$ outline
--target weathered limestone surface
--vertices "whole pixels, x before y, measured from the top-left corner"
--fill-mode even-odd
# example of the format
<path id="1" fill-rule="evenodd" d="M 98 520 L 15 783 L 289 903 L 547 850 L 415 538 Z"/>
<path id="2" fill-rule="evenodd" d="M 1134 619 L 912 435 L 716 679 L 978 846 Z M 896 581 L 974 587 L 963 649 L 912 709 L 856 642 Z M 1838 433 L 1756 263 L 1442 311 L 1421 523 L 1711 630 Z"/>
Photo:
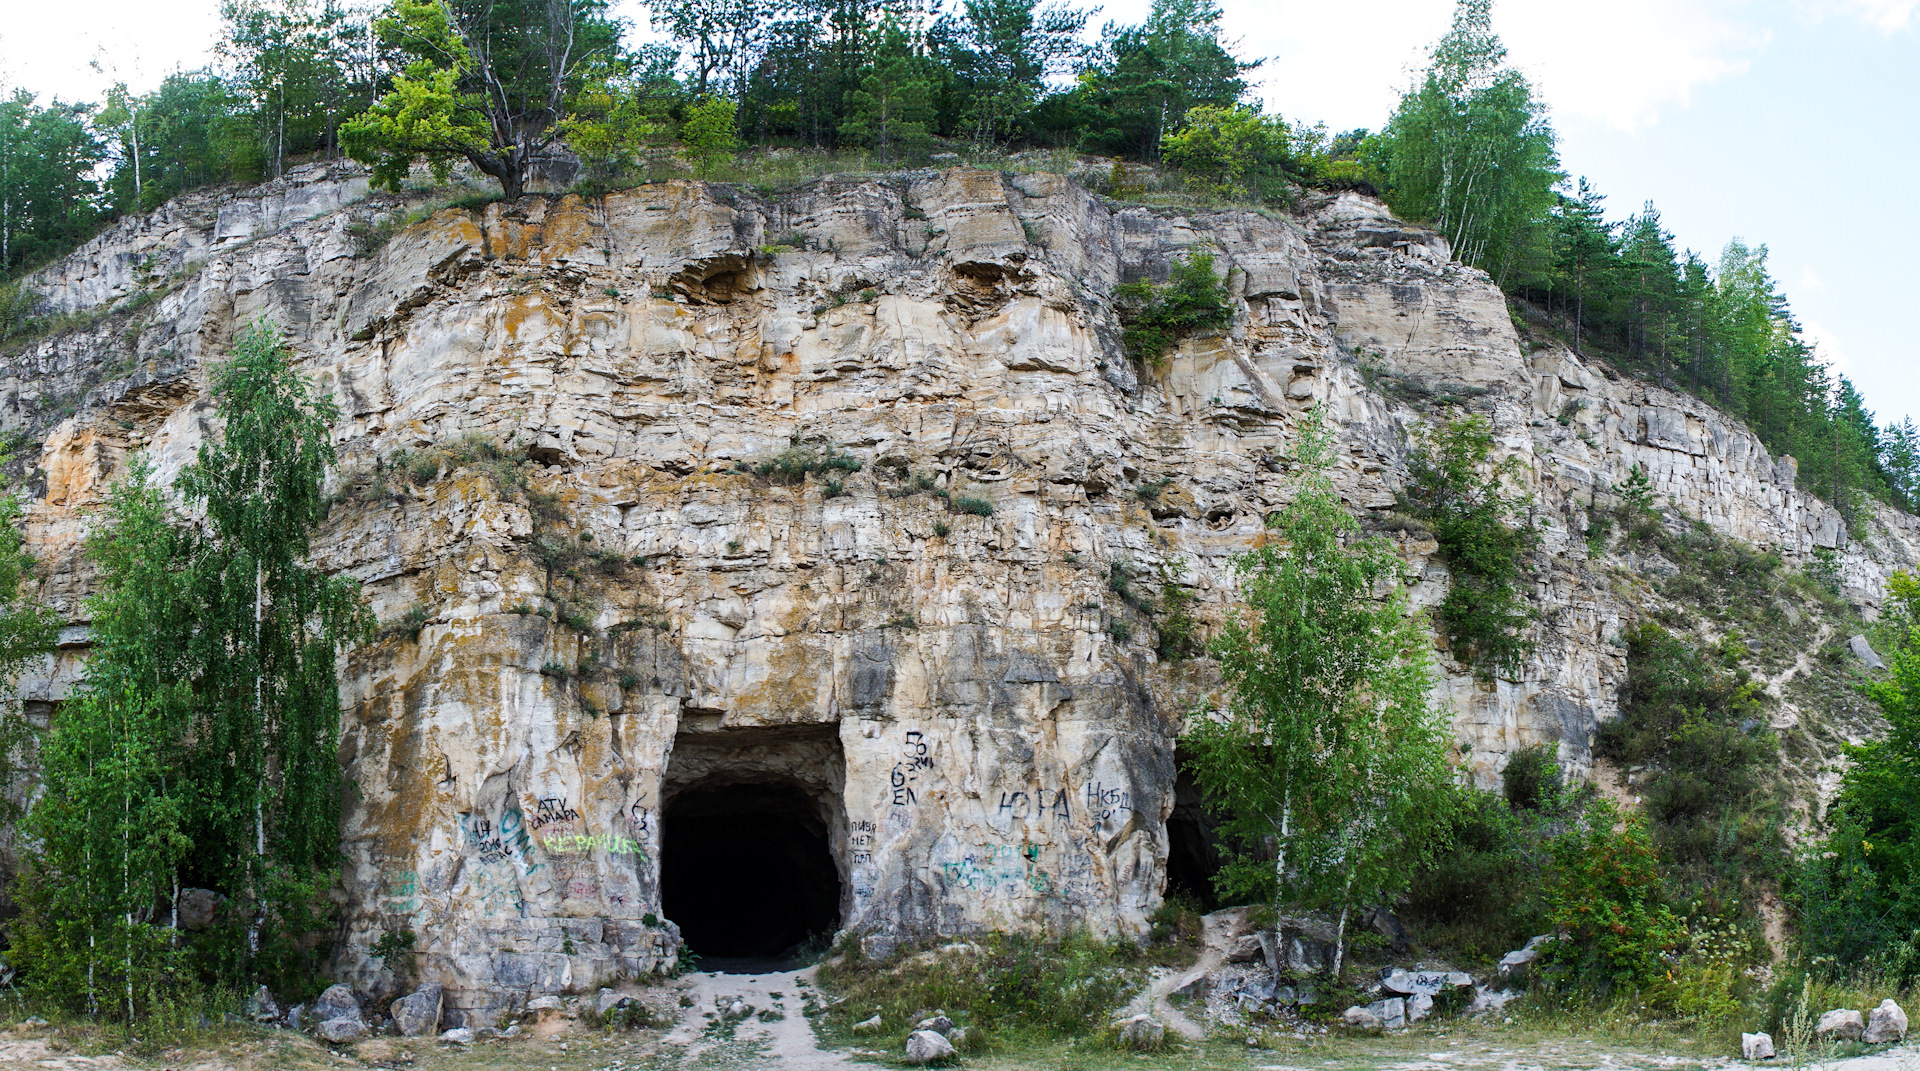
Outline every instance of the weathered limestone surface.
<path id="1" fill-rule="evenodd" d="M 959 169 L 815 184 L 775 198 L 690 183 L 441 211 L 364 255 L 351 227 L 399 208 L 350 176 L 317 169 L 251 192 L 197 195 L 117 227 L 33 281 L 62 312 L 159 293 L 153 304 L 41 342 L 0 368 L 5 427 L 46 434 L 30 537 L 51 568 L 44 592 L 76 618 L 59 660 L 29 683 L 30 701 L 57 704 L 84 657 L 82 513 L 141 446 L 170 478 L 212 430 L 204 368 L 250 320 L 270 318 L 338 402 L 339 496 L 318 554 L 361 581 L 382 621 L 424 607 L 425 625 L 352 651 L 343 677 L 348 929 L 338 973 L 368 991 L 384 984 L 369 947 L 386 928 L 419 933 L 420 979 L 445 985 L 448 1025 L 480 1025 L 544 992 L 583 992 L 672 962 L 678 933 L 660 914 L 660 813 L 675 791 L 710 777 L 784 777 L 819 802 L 842 877 L 844 925 L 882 944 L 904 935 L 1024 926 L 1142 934 L 1162 894 L 1179 725 L 1215 693 L 1207 663 L 1158 660 L 1150 622 L 1109 590 L 1115 567 L 1152 595 L 1160 566 L 1183 564 L 1210 620 L 1228 607 L 1231 560 L 1287 497 L 1287 456 L 1300 413 L 1319 404 L 1337 421 L 1343 453 L 1336 483 L 1358 512 L 1391 508 L 1417 413 L 1368 386 L 1383 377 L 1466 398 L 1493 418 L 1503 450 L 1524 458 L 1546 528 L 1535 651 L 1514 679 L 1482 684 L 1451 662 L 1435 689 L 1454 706 L 1462 759 L 1489 782 L 1515 747 L 1544 740 L 1584 770 L 1596 724 L 1614 715 L 1624 656 L 1614 639 L 1632 612 L 1589 568 L 1582 532 L 1593 497 L 1643 463 L 1663 503 L 1796 560 L 1833 548 L 1853 598 L 1874 605 L 1889 570 L 1920 560 L 1914 519 L 1882 511 L 1865 546 L 1743 427 L 1695 400 L 1615 376 L 1558 348 L 1522 353 L 1502 296 L 1481 273 L 1452 263 L 1445 242 L 1352 193 L 1310 202 L 1292 219 L 1245 212 L 1179 215 L 1104 202 L 1062 178 Z M 1121 355 L 1110 292 L 1199 244 L 1217 248 L 1237 310 L 1229 332 L 1186 341 L 1160 370 L 1140 370 Z M 531 464 L 376 468 L 382 459 L 484 435 Z M 790 485 L 741 471 L 795 445 L 861 463 Z M 1400 535 L 1420 602 L 1438 602 L 1448 582 L 1430 543 Z M 991 501 L 989 517 L 952 510 L 962 496 Z"/>

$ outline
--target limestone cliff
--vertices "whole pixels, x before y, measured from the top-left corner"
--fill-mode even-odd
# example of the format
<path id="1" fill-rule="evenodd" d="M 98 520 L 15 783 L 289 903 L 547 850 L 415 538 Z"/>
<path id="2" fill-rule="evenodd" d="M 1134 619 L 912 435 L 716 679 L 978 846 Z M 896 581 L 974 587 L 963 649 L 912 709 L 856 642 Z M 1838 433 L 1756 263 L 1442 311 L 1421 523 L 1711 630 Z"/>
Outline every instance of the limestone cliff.
<path id="1" fill-rule="evenodd" d="M 1523 347 L 1501 294 L 1482 273 L 1451 262 L 1445 242 L 1357 194 L 1312 197 L 1291 214 L 1149 210 L 1093 196 L 1063 176 L 957 169 L 819 182 L 776 195 L 689 183 L 443 209 L 375 246 L 376 222 L 421 201 L 367 195 L 364 179 L 316 166 L 252 191 L 206 191 L 120 225 L 30 281 L 54 310 L 92 320 L 2 360 L 6 428 L 43 443 L 29 535 L 49 570 L 43 592 L 76 619 L 54 664 L 27 683 L 28 701 L 51 714 L 84 658 L 82 515 L 138 447 L 170 478 L 210 431 L 204 368 L 248 321 L 272 319 L 339 405 L 337 497 L 319 557 L 362 582 L 387 633 L 346 660 L 341 761 L 349 777 L 341 976 L 371 990 L 384 985 L 368 947 L 388 928 L 418 933 L 421 974 L 447 984 L 456 1015 L 478 1023 L 535 995 L 653 971 L 677 953 L 672 897 L 728 895 L 672 873 L 672 853 L 697 853 L 710 873 L 832 891 L 825 917 L 880 944 L 902 935 L 1008 926 L 1141 934 L 1165 882 L 1178 727 L 1215 689 L 1207 662 L 1158 659 L 1151 624 L 1113 591 L 1114 570 L 1151 592 L 1162 565 L 1183 564 L 1203 619 L 1219 619 L 1233 594 L 1229 560 L 1286 498 L 1294 422 L 1316 404 L 1338 422 L 1341 491 L 1360 513 L 1388 510 L 1404 477 L 1408 430 L 1426 415 L 1369 384 L 1417 384 L 1491 416 L 1503 450 L 1524 459 L 1545 530 L 1534 649 L 1521 673 L 1485 685 L 1451 662 L 1436 691 L 1455 708 L 1461 759 L 1489 783 L 1513 747 L 1544 740 L 1585 771 L 1596 724 L 1615 715 L 1630 594 L 1589 556 L 1581 535 L 1592 496 L 1643 463 L 1664 506 L 1799 561 L 1818 547 L 1837 549 L 1850 597 L 1871 608 L 1889 571 L 1920 559 L 1920 526 L 1882 510 L 1863 544 L 1742 426 L 1696 400 L 1619 377 L 1556 346 Z M 1216 249 L 1237 310 L 1230 331 L 1183 342 L 1162 369 L 1142 369 L 1121 355 L 1111 293 L 1199 244 Z M 775 841 L 733 852 L 674 840 L 674 827 L 781 821 L 827 845 L 830 873 L 799 877 Z M 1448 584 L 1431 542 L 1399 532 L 1418 601 L 1436 603 Z"/>

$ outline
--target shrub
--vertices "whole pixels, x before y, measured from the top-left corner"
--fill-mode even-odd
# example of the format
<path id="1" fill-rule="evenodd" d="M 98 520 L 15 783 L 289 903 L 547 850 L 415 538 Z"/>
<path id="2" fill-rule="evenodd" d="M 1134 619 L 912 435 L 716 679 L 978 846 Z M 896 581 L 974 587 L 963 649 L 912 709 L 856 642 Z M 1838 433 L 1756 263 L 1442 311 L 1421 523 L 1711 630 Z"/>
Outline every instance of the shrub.
<path id="1" fill-rule="evenodd" d="M 1734 918 L 1749 914 L 1763 887 L 1783 876 L 1786 866 L 1777 778 L 1778 747 L 1760 719 L 1759 687 L 1737 663 L 1737 647 L 1705 654 L 1658 625 L 1647 621 L 1626 632 L 1628 677 L 1622 698 L 1621 717 L 1602 726 L 1595 753 L 1641 771 L 1640 790 L 1673 898 L 1702 901 L 1702 910 L 1715 917 Z"/>
<path id="2" fill-rule="evenodd" d="M 1196 332 L 1223 328 L 1232 322 L 1232 311 L 1224 283 L 1215 277 L 1213 253 L 1196 249 L 1183 261 L 1177 260 L 1171 265 L 1168 282 L 1159 286 L 1146 279 L 1118 286 L 1115 292 L 1123 328 L 1122 343 L 1129 356 L 1158 368 L 1167 354 L 1180 339 Z"/>
<path id="3" fill-rule="evenodd" d="M 1562 786 L 1562 772 L 1554 757 L 1556 749 L 1538 744 L 1524 747 L 1512 753 L 1502 773 L 1503 793 L 1508 805 L 1519 810 L 1537 811 L 1558 799 Z"/>
<path id="4" fill-rule="evenodd" d="M 994 513 L 994 505 L 986 498 L 974 496 L 957 496 L 952 501 L 954 508 L 960 512 L 978 516 L 989 516 Z"/>
<path id="5" fill-rule="evenodd" d="M 1188 110 L 1180 130 L 1165 139 L 1164 155 L 1167 162 L 1185 172 L 1189 187 L 1201 193 L 1230 197 L 1251 186 L 1256 197 L 1262 196 L 1267 181 L 1278 177 L 1287 149 L 1287 129 L 1279 117 L 1266 117 L 1250 107 L 1203 105 Z"/>
<path id="6" fill-rule="evenodd" d="M 1193 588 L 1182 581 L 1186 568 L 1185 560 L 1160 562 L 1159 570 L 1161 585 L 1160 608 L 1155 620 L 1158 636 L 1156 650 L 1161 658 L 1172 662 L 1204 654 L 1205 643 L 1199 623 L 1192 615 L 1191 608 L 1196 599 Z"/>
<path id="7" fill-rule="evenodd" d="M 1410 482 L 1403 499 L 1403 509 L 1429 524 L 1454 578 L 1437 616 L 1457 660 L 1473 665 L 1482 676 L 1515 672 L 1532 645 L 1520 635 L 1535 616 L 1521 585 L 1531 576 L 1530 559 L 1540 536 L 1524 515 L 1531 502 L 1526 496 L 1505 491 L 1506 481 L 1514 474 L 1517 458 L 1489 466 L 1493 443 L 1490 426 L 1484 417 L 1473 416 L 1450 421 L 1431 433 L 1409 458 Z"/>
<path id="8" fill-rule="evenodd" d="M 1662 956 L 1680 945 L 1686 936 L 1684 926 L 1663 903 L 1657 856 L 1644 817 L 1634 813 L 1623 818 L 1610 801 L 1596 800 L 1577 823 L 1552 841 L 1549 848 L 1553 864 L 1544 891 L 1547 922 L 1566 938 L 1552 945 L 1547 957 L 1561 982 L 1583 985 L 1606 995 L 1614 990 L 1644 989 L 1662 975 Z"/>

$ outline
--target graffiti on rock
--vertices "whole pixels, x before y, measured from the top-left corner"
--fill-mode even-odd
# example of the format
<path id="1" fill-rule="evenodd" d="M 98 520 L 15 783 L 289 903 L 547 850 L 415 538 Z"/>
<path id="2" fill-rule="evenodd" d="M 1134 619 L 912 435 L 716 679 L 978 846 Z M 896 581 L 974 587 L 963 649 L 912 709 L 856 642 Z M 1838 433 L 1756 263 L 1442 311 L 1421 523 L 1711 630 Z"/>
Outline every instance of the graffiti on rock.
<path id="1" fill-rule="evenodd" d="M 910 729 L 905 735 L 902 757 L 893 767 L 890 778 L 891 804 L 896 807 L 904 807 L 918 803 L 914 788 L 920 770 L 932 768 L 929 745 L 923 733 Z"/>

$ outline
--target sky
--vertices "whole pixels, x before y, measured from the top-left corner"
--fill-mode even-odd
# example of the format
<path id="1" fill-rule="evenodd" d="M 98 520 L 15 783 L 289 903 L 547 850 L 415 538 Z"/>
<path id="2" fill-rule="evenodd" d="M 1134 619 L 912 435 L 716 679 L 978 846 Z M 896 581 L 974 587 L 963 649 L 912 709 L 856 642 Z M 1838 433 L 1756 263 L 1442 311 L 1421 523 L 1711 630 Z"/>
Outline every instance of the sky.
<path id="1" fill-rule="evenodd" d="M 1909 310 L 1920 289 L 1920 245 L 1902 236 L 1916 225 L 1912 203 L 1899 194 L 1920 176 L 1920 0 L 1612 0 L 1600 5 L 1557 0 L 1495 0 L 1494 27 L 1550 107 L 1565 171 L 1590 178 L 1616 219 L 1652 200 L 1679 244 L 1715 259 L 1730 237 L 1768 246 L 1774 275 L 1807 333 L 1835 369 L 1853 379 L 1882 419 L 1920 418 L 1920 336 Z M 1240 55 L 1266 59 L 1254 78 L 1267 111 L 1339 129 L 1381 126 L 1452 15 L 1452 0 L 1221 0 Z M 113 77 L 148 88 L 171 70 L 206 64 L 219 31 L 218 0 L 76 0 L 56 5 L 18 0 L 0 24 L 0 82 L 70 99 L 95 100 Z M 1093 21 L 1139 22 L 1151 0 L 1109 0 Z M 636 0 L 616 0 L 614 8 L 644 30 L 647 18 Z"/>

